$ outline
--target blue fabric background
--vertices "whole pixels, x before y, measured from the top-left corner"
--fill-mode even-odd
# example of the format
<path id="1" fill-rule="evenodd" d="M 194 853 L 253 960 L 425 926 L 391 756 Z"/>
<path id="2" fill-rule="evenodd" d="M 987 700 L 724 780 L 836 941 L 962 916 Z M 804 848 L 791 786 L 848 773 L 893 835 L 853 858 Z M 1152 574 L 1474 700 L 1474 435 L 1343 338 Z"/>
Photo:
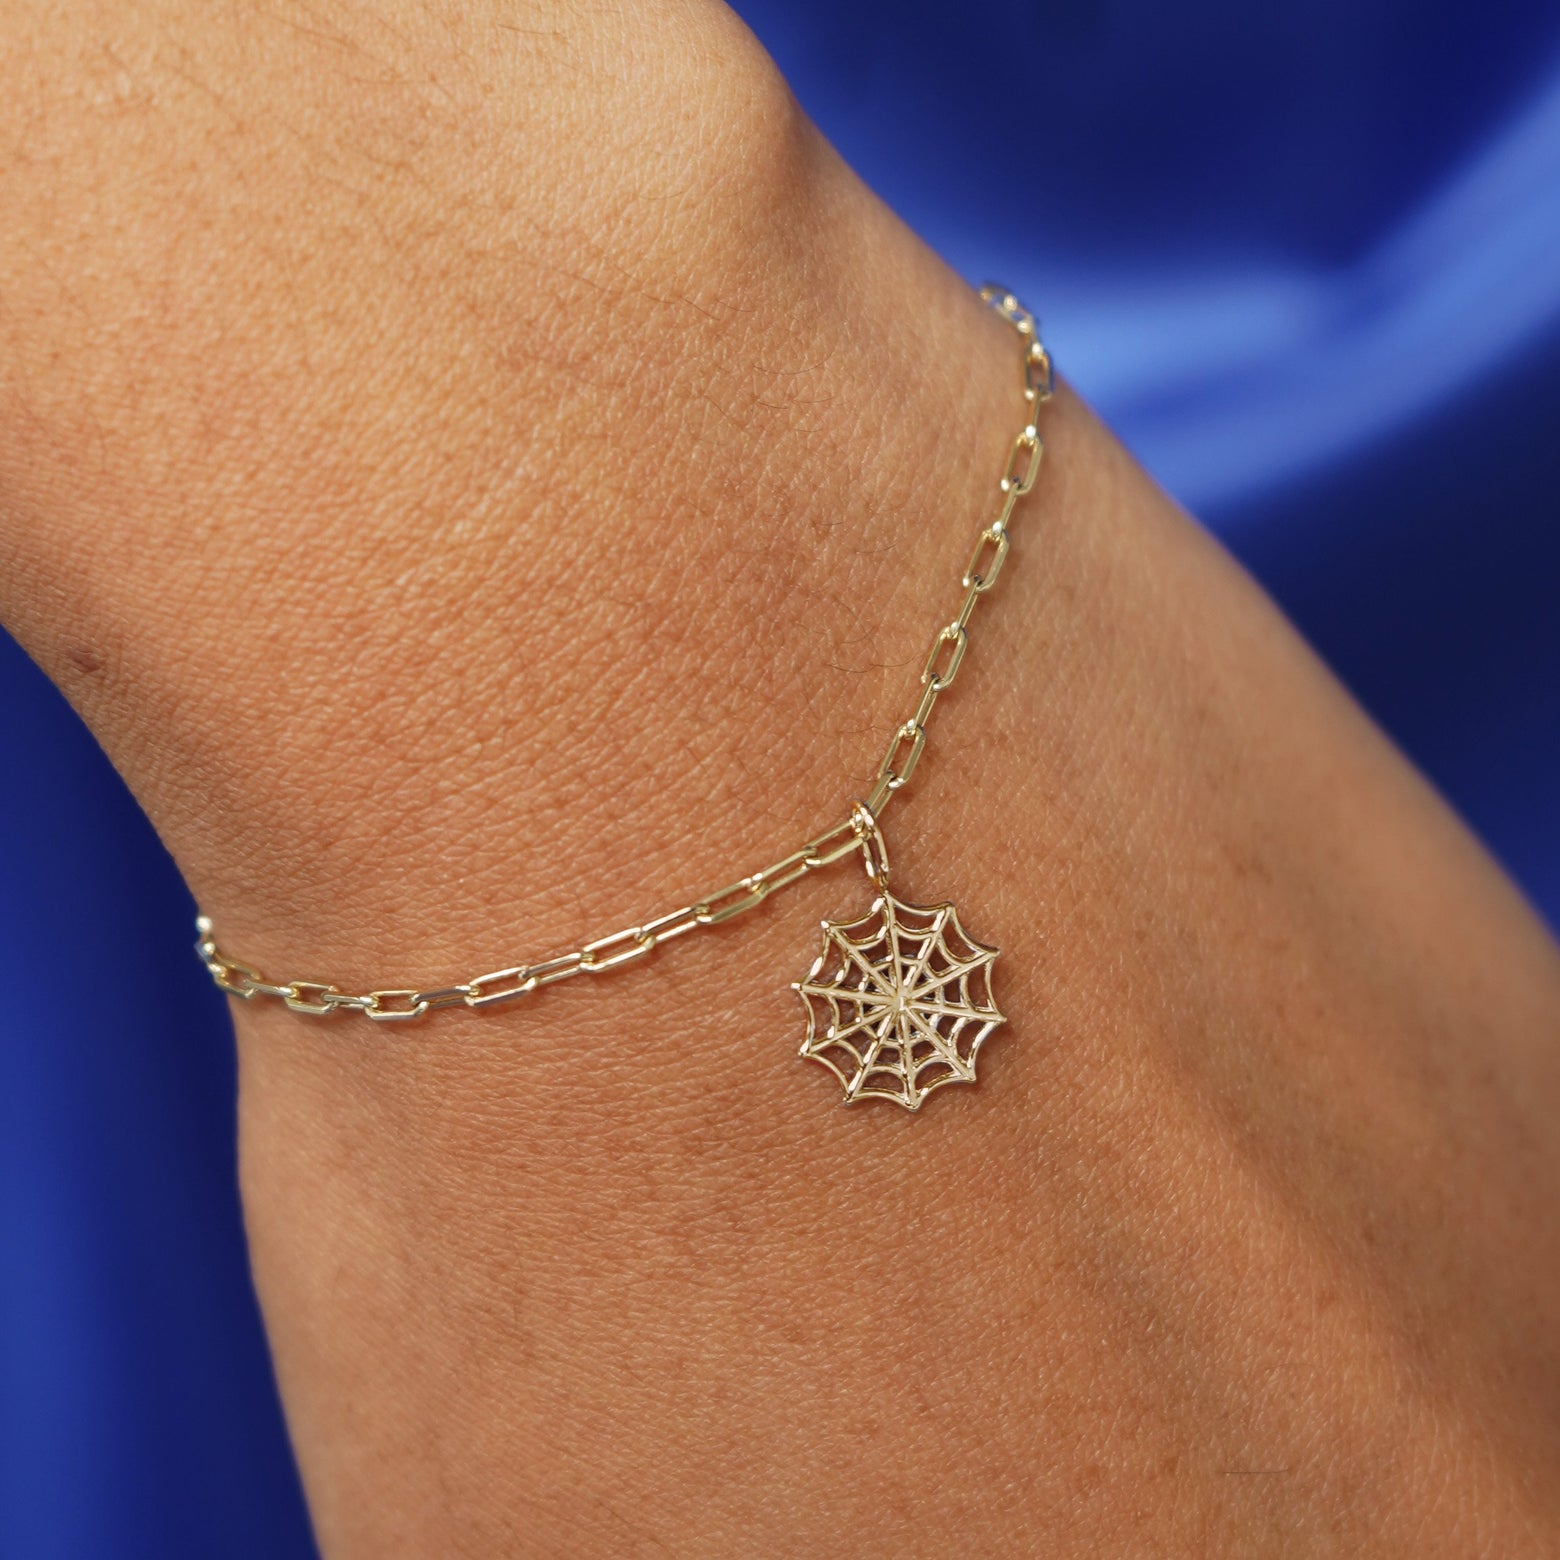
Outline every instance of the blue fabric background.
<path id="1" fill-rule="evenodd" d="M 930 8 L 873 0 L 749 0 L 742 8 L 820 122 L 872 184 L 966 275 L 1007 279 L 1040 308 L 1059 361 L 1171 491 L 1229 541 L 1373 711 L 1485 837 L 1555 925 L 1560 915 L 1560 9 L 1548 0 L 1467 9 L 1431 0 L 1065 0 L 995 0 Z M 191 906 L 169 861 L 90 738 L 18 649 L 0 646 L 0 1560 L 309 1556 L 312 1552 L 247 1278 L 233 1173 L 231 1056 L 225 1012 L 189 951 Z"/>

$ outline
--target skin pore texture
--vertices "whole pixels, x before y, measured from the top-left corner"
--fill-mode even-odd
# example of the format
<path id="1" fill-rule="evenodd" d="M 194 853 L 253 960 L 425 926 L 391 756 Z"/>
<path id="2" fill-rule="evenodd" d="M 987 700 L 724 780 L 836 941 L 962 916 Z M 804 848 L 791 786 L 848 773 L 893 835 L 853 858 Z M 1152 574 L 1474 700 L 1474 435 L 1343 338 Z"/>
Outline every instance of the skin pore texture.
<path id="1" fill-rule="evenodd" d="M 318 1536 L 326 1556 L 1544 1555 L 1560 1551 L 1560 1147 L 1560 957 L 1511 887 L 1235 568 L 1065 389 L 1045 412 L 1046 464 L 915 778 L 884 819 L 900 895 L 957 902 L 970 932 L 1003 948 L 995 983 L 1009 1020 L 982 1052 L 979 1086 L 941 1090 L 917 1117 L 878 1103 L 841 1110 L 834 1081 L 795 1055 L 819 918 L 863 912 L 870 886 L 852 861 L 614 977 L 569 983 L 516 1008 L 395 1028 L 237 1003 L 242 1184 L 256 1277 Z M 0 615 L 77 707 L 135 791 L 231 950 L 270 972 L 367 986 L 433 984 L 549 954 L 676 906 L 786 853 L 863 793 L 957 587 L 1020 409 L 1014 338 L 837 161 L 736 19 L 705 3 L 245 6 L 0 3 Z"/>

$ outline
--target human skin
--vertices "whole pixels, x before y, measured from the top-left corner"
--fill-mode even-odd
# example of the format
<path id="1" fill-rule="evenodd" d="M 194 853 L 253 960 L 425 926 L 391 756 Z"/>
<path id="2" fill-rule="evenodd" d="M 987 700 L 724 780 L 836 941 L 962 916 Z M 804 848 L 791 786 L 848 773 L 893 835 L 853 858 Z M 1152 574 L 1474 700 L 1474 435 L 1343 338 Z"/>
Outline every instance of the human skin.
<path id="1" fill-rule="evenodd" d="M 957 901 L 971 932 L 1004 948 L 996 980 L 1008 1021 L 982 1052 L 979 1086 L 941 1090 L 916 1117 L 880 1103 L 840 1109 L 836 1083 L 794 1056 L 819 916 L 860 913 L 870 886 L 850 862 L 615 976 L 571 981 L 516 1007 L 389 1027 L 236 1003 L 243 1193 L 257 1281 L 316 1528 L 326 1556 L 1544 1555 L 1560 1549 L 1560 1149 L 1560 957 L 1508 883 L 1234 567 L 1066 391 L 1045 411 L 1046 466 L 913 782 L 885 819 L 900 894 Z M 735 19 L 694 0 L 616 6 L 82 5 L 0 2 L 0 613 L 105 744 L 233 951 L 269 972 L 367 986 L 435 984 L 557 951 L 685 902 L 790 850 L 864 791 L 956 587 L 1020 411 L 1013 337 L 838 163 Z"/>

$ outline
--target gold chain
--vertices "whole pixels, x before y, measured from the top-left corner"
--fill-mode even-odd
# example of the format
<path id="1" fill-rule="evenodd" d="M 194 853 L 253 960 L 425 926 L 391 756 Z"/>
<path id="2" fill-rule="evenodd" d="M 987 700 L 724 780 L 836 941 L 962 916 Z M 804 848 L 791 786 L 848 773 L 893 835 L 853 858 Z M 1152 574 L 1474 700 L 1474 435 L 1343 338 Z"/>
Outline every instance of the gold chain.
<path id="1" fill-rule="evenodd" d="M 409 1021 L 444 1007 L 484 1009 L 516 1000 L 545 986 L 585 973 L 600 974 L 650 954 L 658 946 L 697 928 L 719 925 L 758 906 L 771 895 L 862 847 L 870 852 L 883 807 L 910 781 L 924 749 L 928 721 L 939 697 L 955 681 L 967 650 L 969 625 L 978 604 L 997 582 L 1009 549 L 1009 525 L 1017 502 L 1034 487 L 1043 454 L 1037 413 L 1053 392 L 1052 366 L 1032 313 L 1008 290 L 990 284 L 980 290 L 981 299 L 1013 326 L 1022 344 L 1024 424 L 1012 443 L 998 483 L 1001 497 L 997 515 L 980 531 L 961 582 L 965 593 L 957 615 L 935 634 L 920 678 L 921 691 L 913 714 L 894 731 L 865 802 L 854 805 L 848 817 L 779 861 L 666 915 L 622 930 L 541 962 L 496 970 L 453 985 L 424 989 L 379 989 L 352 995 L 334 984 L 302 980 L 277 983 L 219 950 L 209 917 L 199 916 L 197 951 L 217 985 L 235 997 L 275 997 L 295 1012 L 317 1015 L 356 1010 L 379 1022 Z"/>

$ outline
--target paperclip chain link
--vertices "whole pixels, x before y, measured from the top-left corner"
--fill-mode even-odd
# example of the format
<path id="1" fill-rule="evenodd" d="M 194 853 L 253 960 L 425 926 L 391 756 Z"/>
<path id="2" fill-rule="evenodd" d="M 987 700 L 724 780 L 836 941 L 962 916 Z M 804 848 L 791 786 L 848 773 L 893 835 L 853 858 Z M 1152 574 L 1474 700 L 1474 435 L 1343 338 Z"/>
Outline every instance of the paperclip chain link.
<path id="1" fill-rule="evenodd" d="M 362 1013 L 375 1022 L 405 1022 L 445 1008 L 487 1009 L 516 1001 L 546 986 L 583 974 L 602 974 L 647 956 L 661 945 L 698 928 L 718 925 L 753 909 L 775 893 L 861 848 L 870 868 L 882 842 L 875 825 L 888 801 L 910 781 L 924 750 L 929 719 L 939 697 L 955 681 L 967 650 L 970 624 L 980 600 L 995 586 L 1009 549 L 1011 520 L 1018 500 L 1031 491 L 1038 476 L 1044 447 L 1038 429 L 1038 410 L 1053 394 L 1053 370 L 1032 313 L 1007 289 L 991 284 L 980 289 L 980 298 L 1013 327 L 1020 341 L 1025 423 L 1012 440 L 999 481 L 998 513 L 980 530 L 961 581 L 965 593 L 956 616 L 936 631 L 920 677 L 921 690 L 913 714 L 895 730 L 864 804 L 854 804 L 849 816 L 779 861 L 658 918 L 608 935 L 540 963 L 515 965 L 438 988 L 382 988 L 355 995 L 332 983 L 302 980 L 276 983 L 219 949 L 209 917 L 199 916 L 196 949 L 218 987 L 237 998 L 274 997 L 295 1012 L 321 1016 L 343 1011 Z"/>

